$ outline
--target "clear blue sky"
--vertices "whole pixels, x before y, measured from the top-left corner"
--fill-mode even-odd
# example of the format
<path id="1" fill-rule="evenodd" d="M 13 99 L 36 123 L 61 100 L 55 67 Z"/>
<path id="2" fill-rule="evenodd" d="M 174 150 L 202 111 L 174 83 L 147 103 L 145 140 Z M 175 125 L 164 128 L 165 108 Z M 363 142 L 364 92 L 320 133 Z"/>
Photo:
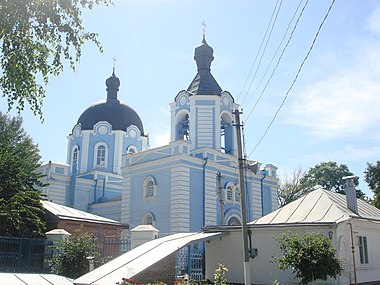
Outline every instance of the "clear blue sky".
<path id="1" fill-rule="evenodd" d="M 115 0 L 115 5 L 109 7 L 101 6 L 83 13 L 86 30 L 97 32 L 105 51 L 101 55 L 92 43 L 84 45 L 83 54 L 75 73 L 67 68 L 60 76 L 52 79 L 46 87 L 47 97 L 44 102 L 44 124 L 27 110 L 23 113 L 25 129 L 39 146 L 43 161 L 66 162 L 67 138 L 81 113 L 88 107 L 106 96 L 105 81 L 112 73 L 113 57 L 117 57 L 116 72 L 121 81 L 119 99 L 134 108 L 139 114 L 150 137 L 151 148 L 169 143 L 170 119 L 169 104 L 180 91 L 187 88 L 196 73 L 196 66 L 193 58 L 194 48 L 200 44 L 202 37 L 202 20 L 207 22 L 206 40 L 214 49 L 212 72 L 222 89 L 229 91 L 243 108 L 245 125 L 245 148 L 249 158 L 278 166 L 281 179 L 300 167 L 305 170 L 323 161 L 334 161 L 348 165 L 349 169 L 361 178 L 359 188 L 371 195 L 362 177 L 367 161 L 374 162 L 380 158 L 380 1 L 371 0 L 337 0 L 330 13 L 304 66 L 271 128 L 256 149 L 251 153 L 263 134 L 290 87 L 301 64 L 330 5 L 331 0 L 319 0 L 309 1 L 287 48 L 272 78 L 263 93 L 264 87 L 290 34 L 290 29 L 281 46 L 281 40 L 298 5 L 298 0 L 273 1 L 269 0 L 171 1 L 129 1 Z M 273 30 L 262 59 L 259 50 L 276 3 L 281 4 Z M 4 98 L 1 98 L 1 110 L 6 110 Z M 272 58 L 278 47 L 278 52 L 265 75 Z M 261 93 L 261 99 L 247 120 Z M 300 10 L 306 2 L 302 0 Z"/>

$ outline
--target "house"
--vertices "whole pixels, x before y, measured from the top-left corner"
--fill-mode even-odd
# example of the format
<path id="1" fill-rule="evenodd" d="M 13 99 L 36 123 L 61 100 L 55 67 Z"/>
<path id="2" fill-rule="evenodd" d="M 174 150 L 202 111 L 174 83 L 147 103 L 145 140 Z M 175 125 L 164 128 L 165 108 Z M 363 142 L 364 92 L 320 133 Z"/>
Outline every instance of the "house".
<path id="1" fill-rule="evenodd" d="M 72 234 L 77 229 L 83 227 L 84 231 L 95 235 L 100 237 L 111 236 L 119 236 L 123 230 L 129 226 L 123 225 L 117 221 L 106 218 L 82 211 L 69 207 L 61 205 L 48 201 L 41 201 L 46 214 L 46 218 L 47 228 L 49 231 L 55 229 L 63 229 Z"/>
<path id="2" fill-rule="evenodd" d="M 273 239 L 287 231 L 297 234 L 314 233 L 321 233 L 329 237 L 333 245 L 337 250 L 337 256 L 340 260 L 344 271 L 337 280 L 331 279 L 317 284 L 355 284 L 355 275 L 358 284 L 380 284 L 380 249 L 379 245 L 380 235 L 380 210 L 362 200 L 357 200 L 355 195 L 349 195 L 347 191 L 355 191 L 354 187 L 346 187 L 347 196 L 322 189 L 318 189 L 279 209 L 248 224 L 250 247 L 257 251 L 257 255 L 250 261 L 250 270 L 251 284 L 267 284 L 271 281 L 277 280 L 282 284 L 299 284 L 299 280 L 294 279 L 291 271 L 282 271 L 277 268 L 277 264 L 269 262 L 273 256 L 280 254 L 278 243 Z M 244 283 L 242 238 L 241 233 L 241 227 L 208 227 L 205 232 L 222 232 L 226 234 L 218 239 L 209 240 L 206 244 L 206 278 L 213 280 L 213 273 L 219 262 L 223 264 L 229 269 L 226 280 L 233 283 Z"/>

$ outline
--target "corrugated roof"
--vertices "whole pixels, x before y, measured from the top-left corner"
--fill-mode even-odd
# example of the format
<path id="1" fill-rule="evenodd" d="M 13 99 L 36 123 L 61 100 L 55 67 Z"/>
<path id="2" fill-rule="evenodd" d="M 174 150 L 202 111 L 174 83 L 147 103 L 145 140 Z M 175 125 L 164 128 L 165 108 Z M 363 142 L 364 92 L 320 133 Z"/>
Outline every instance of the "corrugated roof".
<path id="1" fill-rule="evenodd" d="M 48 211 L 52 214 L 56 216 L 60 219 L 72 220 L 88 222 L 99 223 L 106 224 L 117 225 L 121 226 L 122 224 L 120 222 L 110 219 L 82 211 L 69 207 L 61 205 L 48 201 L 42 201 L 42 202 L 44 209 Z"/>
<path id="2" fill-rule="evenodd" d="M 105 285 L 114 284 L 124 278 L 131 278 L 162 259 L 168 256 L 174 252 L 189 244 L 203 240 L 211 239 L 222 234 L 220 233 L 180 233 L 147 242 L 139 246 L 117 258 L 74 280 L 74 284 L 81 285 L 88 284 Z"/>
<path id="3" fill-rule="evenodd" d="M 73 285 L 73 281 L 65 277 L 53 274 L 41 274 L 19 273 L 0 273 L 0 284 L 15 285 L 53 285 Z"/>
<path id="4" fill-rule="evenodd" d="M 339 223 L 353 217 L 375 220 L 380 220 L 380 210 L 360 199 L 357 200 L 358 204 L 358 214 L 355 213 L 347 208 L 346 199 L 345 195 L 340 194 L 325 190 L 320 188 L 284 206 L 269 214 L 249 223 L 251 225 L 267 225 L 296 224 L 310 224 Z"/>

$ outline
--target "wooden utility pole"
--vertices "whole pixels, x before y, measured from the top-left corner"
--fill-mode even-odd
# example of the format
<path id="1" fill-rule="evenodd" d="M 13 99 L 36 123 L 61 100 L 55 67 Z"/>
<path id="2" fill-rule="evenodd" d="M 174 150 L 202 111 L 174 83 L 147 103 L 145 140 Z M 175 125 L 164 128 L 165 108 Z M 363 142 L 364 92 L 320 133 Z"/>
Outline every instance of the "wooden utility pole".
<path id="1" fill-rule="evenodd" d="M 217 172 L 218 190 L 219 199 L 221 215 L 221 225 L 224 225 L 224 219 L 225 221 L 224 212 L 224 205 L 222 189 L 222 179 L 221 172 Z"/>
<path id="2" fill-rule="evenodd" d="M 245 197 L 246 199 L 244 184 L 244 166 L 242 154 L 241 126 L 240 123 L 240 113 L 237 109 L 234 111 L 235 117 L 235 124 L 237 136 L 238 161 L 239 167 L 239 174 L 241 198 L 241 206 L 242 228 L 243 251 L 244 255 L 244 281 L 245 285 L 251 285 L 250 270 L 249 261 L 250 257 L 248 247 L 248 238 L 247 225 L 246 208 L 246 204 Z"/>

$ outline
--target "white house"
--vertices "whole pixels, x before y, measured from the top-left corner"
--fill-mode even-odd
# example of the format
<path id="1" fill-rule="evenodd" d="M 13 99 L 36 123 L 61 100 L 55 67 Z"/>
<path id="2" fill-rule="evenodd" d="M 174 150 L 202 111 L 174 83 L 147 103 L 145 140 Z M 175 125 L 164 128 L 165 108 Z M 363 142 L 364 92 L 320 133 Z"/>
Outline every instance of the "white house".
<path id="1" fill-rule="evenodd" d="M 277 268 L 277 264 L 269 262 L 273 256 L 280 253 L 277 242 L 273 238 L 287 231 L 300 234 L 309 233 L 322 233 L 329 237 L 336 250 L 344 271 L 338 280 L 330 279 L 325 282 L 321 282 L 317 284 L 355 284 L 355 273 L 358 284 L 380 284 L 380 210 L 362 200 L 356 200 L 355 194 L 353 203 L 347 202 L 346 196 L 321 189 L 318 189 L 279 209 L 248 224 L 248 228 L 251 233 L 251 248 L 257 249 L 257 256 L 250 260 L 251 283 L 256 284 L 267 284 L 277 279 L 282 284 L 299 284 L 299 280 L 294 279 L 291 271 L 282 271 Z M 217 239 L 209 240 L 206 244 L 206 278 L 213 280 L 213 273 L 219 262 L 228 267 L 227 281 L 234 283 L 244 283 L 241 227 L 209 227 L 206 232 L 217 232 L 224 231 L 225 235 Z"/>

